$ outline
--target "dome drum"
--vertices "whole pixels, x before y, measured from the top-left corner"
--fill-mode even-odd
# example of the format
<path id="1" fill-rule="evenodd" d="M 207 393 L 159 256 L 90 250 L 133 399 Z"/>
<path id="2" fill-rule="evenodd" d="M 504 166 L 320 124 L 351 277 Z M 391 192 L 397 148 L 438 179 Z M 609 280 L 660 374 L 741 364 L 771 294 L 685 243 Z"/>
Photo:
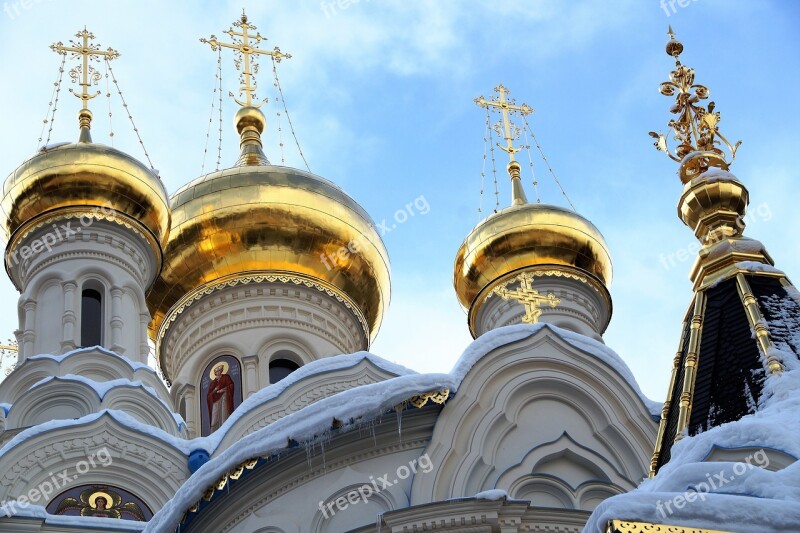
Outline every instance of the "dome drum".
<path id="1" fill-rule="evenodd" d="M 532 280 L 532 285 L 542 298 L 543 303 L 537 308 L 542 312 L 540 320 L 600 340 L 610 321 L 612 310 L 612 303 L 610 295 L 606 287 L 598 278 L 579 269 L 565 266 L 540 265 L 516 270 L 502 276 L 491 283 L 479 293 L 469 311 L 468 320 L 470 331 L 474 338 L 498 327 L 518 323 L 526 310 L 523 304 L 516 300 L 503 297 L 498 293 L 504 289 L 514 292 L 520 289 L 524 276 Z M 552 294 L 552 304 L 547 306 L 547 297 Z"/>

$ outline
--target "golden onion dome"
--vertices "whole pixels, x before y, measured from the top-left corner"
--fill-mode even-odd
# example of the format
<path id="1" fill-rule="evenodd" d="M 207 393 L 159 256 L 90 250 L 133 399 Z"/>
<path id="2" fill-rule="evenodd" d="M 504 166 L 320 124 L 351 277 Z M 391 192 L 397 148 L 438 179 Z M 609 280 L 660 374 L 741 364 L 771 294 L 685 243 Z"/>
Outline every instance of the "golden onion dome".
<path id="1" fill-rule="evenodd" d="M 365 335 L 371 341 L 377 333 L 390 299 L 390 275 L 388 254 L 372 220 L 363 208 L 333 183 L 311 173 L 288 167 L 269 165 L 261 150 L 260 135 L 265 122 L 261 113 L 253 108 L 243 108 L 234 119 L 242 140 L 242 153 L 237 166 L 200 177 L 182 188 L 171 197 L 172 229 L 165 247 L 164 267 L 147 299 L 153 318 L 150 329 L 151 338 L 159 343 L 180 306 L 176 304 L 210 287 L 246 276 L 289 276 L 299 278 L 340 298 L 353 309 L 365 327 Z"/>
<path id="2" fill-rule="evenodd" d="M 472 314 L 476 311 L 474 304 L 482 292 L 492 287 L 507 274 L 531 267 L 548 267 L 554 270 L 577 270 L 598 280 L 606 287 L 610 285 L 612 276 L 612 263 L 606 242 L 597 228 L 588 220 L 574 212 L 553 205 L 517 203 L 490 216 L 477 225 L 463 242 L 457 254 L 454 269 L 454 285 L 460 304 Z"/>
<path id="3" fill-rule="evenodd" d="M 8 243 L 6 250 L 6 268 L 9 269 L 9 258 L 19 240 L 30 230 L 53 222 L 58 219 L 79 217 L 106 218 L 135 227 L 147 240 L 157 261 L 161 262 L 161 246 L 168 236 L 170 224 L 170 214 L 166 190 L 156 174 L 132 157 L 109 146 L 92 143 L 85 127 L 81 141 L 44 149 L 17 168 L 5 181 L 0 206 L 0 223 L 4 237 Z"/>

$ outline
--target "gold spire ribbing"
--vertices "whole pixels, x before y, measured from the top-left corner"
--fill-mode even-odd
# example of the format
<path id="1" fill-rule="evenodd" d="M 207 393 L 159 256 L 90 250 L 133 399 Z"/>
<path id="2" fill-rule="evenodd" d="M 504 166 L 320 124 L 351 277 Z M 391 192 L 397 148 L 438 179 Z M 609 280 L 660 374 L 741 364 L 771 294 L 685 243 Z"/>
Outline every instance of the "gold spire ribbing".
<path id="1" fill-rule="evenodd" d="M 523 147 L 514 147 L 514 141 L 519 137 L 520 129 L 511 120 L 511 115 L 518 113 L 523 116 L 531 114 L 534 110 L 526 104 L 516 105 L 515 100 L 506 98 L 510 91 L 501 84 L 493 89 L 499 94 L 486 99 L 481 95 L 473 101 L 482 108 L 497 110 L 501 113 L 503 119 L 494 126 L 495 131 L 505 139 L 505 146 L 497 142 L 497 146 L 508 154 L 510 160 L 507 167 L 512 183 L 512 205 L 519 205 L 528 203 L 521 183 L 521 168 L 514 154 L 520 151 Z"/>
<path id="2" fill-rule="evenodd" d="M 79 94 L 70 88 L 70 92 L 82 100 L 82 108 L 79 114 L 79 122 L 81 130 L 79 142 L 91 142 L 90 131 L 92 115 L 88 108 L 88 101 L 101 94 L 100 90 L 91 95 L 89 90 L 92 85 L 96 85 L 102 76 L 91 66 L 90 61 L 98 61 L 101 57 L 106 61 L 114 59 L 120 56 L 119 52 L 109 47 L 107 50 L 100 50 L 99 46 L 90 42 L 96 37 L 85 28 L 74 36 L 80 38 L 80 43 L 70 39 L 71 46 L 66 46 L 60 41 L 51 45 L 51 49 L 57 53 L 65 56 L 71 52 L 73 60 L 80 58 L 82 63 L 69 71 L 70 76 L 74 82 L 81 86 L 81 93 Z"/>
<path id="3" fill-rule="evenodd" d="M 712 167 L 716 167 L 725 170 L 732 164 L 741 141 L 733 145 L 719 132 L 718 125 L 721 119 L 720 112 L 714 112 L 715 102 L 709 102 L 707 108 L 698 103 L 708 98 L 710 93 L 706 86 L 694 83 L 695 70 L 681 64 L 679 57 L 683 50 L 683 44 L 675 39 L 675 35 L 670 25 L 668 32 L 669 40 L 666 46 L 666 53 L 675 59 L 676 67 L 670 74 L 670 81 L 664 82 L 660 85 L 660 93 L 666 96 L 675 96 L 676 100 L 670 111 L 678 116 L 667 123 L 674 133 L 674 138 L 678 145 L 673 154 L 669 149 L 666 137 L 661 133 L 649 132 L 650 136 L 656 139 L 655 145 L 657 149 L 664 152 L 675 161 L 681 163 L 680 172 L 681 180 L 685 183 Z M 719 147 L 720 139 L 731 153 L 729 162 L 724 153 Z"/>
<path id="4" fill-rule="evenodd" d="M 233 50 L 237 57 L 234 62 L 237 70 L 241 70 L 239 95 L 245 94 L 245 101 L 238 100 L 231 91 L 229 95 L 242 107 L 261 107 L 266 100 L 253 104 L 257 84 L 253 76 L 258 72 L 258 65 L 255 58 L 259 55 L 271 56 L 278 64 L 283 58 L 290 59 L 292 55 L 282 53 L 277 45 L 272 51 L 257 48 L 261 41 L 266 39 L 257 32 L 254 36 L 248 30 L 257 30 L 256 26 L 249 23 L 246 15 L 243 10 L 240 20 L 233 23 L 233 27 L 241 28 L 241 32 L 237 32 L 232 28 L 225 31 L 233 40 L 232 44 L 220 42 L 216 36 L 212 34 L 209 39 L 201 38 L 200 41 L 210 45 L 212 51 L 216 51 L 220 48 L 228 48 Z"/>

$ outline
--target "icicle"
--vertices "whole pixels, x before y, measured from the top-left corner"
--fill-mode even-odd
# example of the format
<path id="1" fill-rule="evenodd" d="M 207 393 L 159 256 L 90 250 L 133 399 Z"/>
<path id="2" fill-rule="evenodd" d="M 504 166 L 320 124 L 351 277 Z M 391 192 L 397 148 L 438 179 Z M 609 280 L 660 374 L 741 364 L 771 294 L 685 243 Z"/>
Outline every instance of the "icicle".
<path id="1" fill-rule="evenodd" d="M 324 440 L 321 440 L 320 442 L 322 458 L 323 462 L 323 472 L 326 472 L 326 462 L 325 451 Z"/>
<path id="2" fill-rule="evenodd" d="M 401 404 L 395 407 L 395 409 L 397 418 L 398 434 L 400 442 L 402 443 L 402 415 L 405 405 Z"/>
<path id="3" fill-rule="evenodd" d="M 304 445 L 306 451 L 307 461 L 308 468 L 311 469 L 312 467 L 311 458 L 313 454 L 313 442 L 305 442 Z"/>

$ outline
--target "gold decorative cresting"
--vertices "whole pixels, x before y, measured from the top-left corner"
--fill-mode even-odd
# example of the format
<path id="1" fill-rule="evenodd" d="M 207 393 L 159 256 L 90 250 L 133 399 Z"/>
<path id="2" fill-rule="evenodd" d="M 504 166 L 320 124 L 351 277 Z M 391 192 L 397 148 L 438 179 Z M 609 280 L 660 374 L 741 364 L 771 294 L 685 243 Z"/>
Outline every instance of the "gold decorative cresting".
<path id="1" fill-rule="evenodd" d="M 694 83 L 695 77 L 695 70 L 681 64 L 679 57 L 683 50 L 683 44 L 675 39 L 675 35 L 670 25 L 668 32 L 669 40 L 666 46 L 666 53 L 675 59 L 676 66 L 670 75 L 670 80 L 660 84 L 660 93 L 666 96 L 675 96 L 676 100 L 670 111 L 678 117 L 669 121 L 668 125 L 673 131 L 675 140 L 678 144 L 673 153 L 669 149 L 666 137 L 662 134 L 653 132 L 648 133 L 656 140 L 655 145 L 657 149 L 664 152 L 672 159 L 681 164 L 680 171 L 681 180 L 686 183 L 714 166 L 727 171 L 734 160 L 741 140 L 732 145 L 719 131 L 718 124 L 721 119 L 720 113 L 714 111 L 716 105 L 712 100 L 707 107 L 700 105 L 700 101 L 708 98 L 710 93 L 706 86 Z M 730 161 L 719 147 L 721 141 L 727 147 L 730 157 Z"/>
<path id="2" fill-rule="evenodd" d="M 606 533 L 730 533 L 725 531 L 700 528 L 689 526 L 664 525 L 645 522 L 639 522 L 619 520 L 612 520 L 607 523 Z"/>
<path id="3" fill-rule="evenodd" d="M 70 39 L 71 46 L 66 46 L 60 41 L 51 45 L 51 49 L 61 55 L 71 54 L 73 59 L 80 59 L 81 64 L 68 71 L 74 83 L 78 83 L 81 88 L 80 95 L 70 87 L 70 92 L 82 101 L 82 108 L 79 113 L 79 119 L 80 133 L 79 142 L 91 143 L 90 129 L 92 117 L 92 113 L 88 108 L 88 101 L 101 94 L 101 91 L 90 94 L 90 88 L 98 83 L 101 78 L 100 73 L 89 63 L 98 61 L 102 58 L 107 61 L 120 57 L 119 52 L 111 48 L 101 51 L 99 46 L 90 42 L 96 37 L 85 28 L 74 36 L 80 39 L 80 43 Z"/>
<path id="4" fill-rule="evenodd" d="M 200 42 L 210 45 L 213 52 L 224 48 L 233 50 L 235 55 L 234 64 L 241 73 L 239 95 L 244 95 L 244 100 L 240 100 L 230 91 L 229 95 L 241 107 L 234 117 L 234 124 L 240 136 L 241 154 L 236 166 L 268 165 L 269 161 L 264 154 L 262 148 L 261 136 L 266 125 L 266 118 L 259 108 L 266 102 L 267 98 L 255 103 L 257 83 L 255 77 L 258 72 L 257 56 L 268 56 L 278 64 L 283 59 L 291 58 L 290 54 L 282 52 L 276 45 L 273 50 L 265 50 L 258 48 L 259 44 L 266 39 L 257 32 L 253 34 L 250 30 L 257 30 L 257 26 L 250 24 L 243 10 L 240 20 L 234 22 L 232 27 L 224 32 L 230 36 L 233 43 L 223 43 L 213 34 L 207 39 L 201 37 Z M 238 27 L 241 31 L 233 30 Z"/>
<path id="5" fill-rule="evenodd" d="M 531 114 L 535 111 L 526 104 L 516 105 L 515 100 L 506 97 L 511 92 L 501 84 L 493 89 L 499 96 L 492 96 L 488 100 L 481 95 L 473 101 L 480 107 L 500 111 L 502 118 L 494 127 L 495 131 L 504 138 L 505 144 L 497 143 L 498 147 L 509 155 L 509 161 L 507 168 L 512 184 L 512 205 L 519 205 L 526 204 L 527 200 L 521 182 L 521 167 L 515 158 L 515 153 L 521 151 L 524 147 L 514 147 L 514 141 L 519 138 L 520 130 L 511 120 L 511 116 L 517 113 L 523 116 Z"/>
<path id="6" fill-rule="evenodd" d="M 524 306 L 526 312 L 521 322 L 530 324 L 537 323 L 542 313 L 541 306 L 546 304 L 553 308 L 557 307 L 560 303 L 560 299 L 552 293 L 545 295 L 541 295 L 538 290 L 533 288 L 533 275 L 527 271 L 508 281 L 496 287 L 492 292 L 498 295 L 505 300 L 513 300 Z M 507 286 L 518 281 L 520 285 L 518 289 L 512 290 L 508 289 Z"/>

